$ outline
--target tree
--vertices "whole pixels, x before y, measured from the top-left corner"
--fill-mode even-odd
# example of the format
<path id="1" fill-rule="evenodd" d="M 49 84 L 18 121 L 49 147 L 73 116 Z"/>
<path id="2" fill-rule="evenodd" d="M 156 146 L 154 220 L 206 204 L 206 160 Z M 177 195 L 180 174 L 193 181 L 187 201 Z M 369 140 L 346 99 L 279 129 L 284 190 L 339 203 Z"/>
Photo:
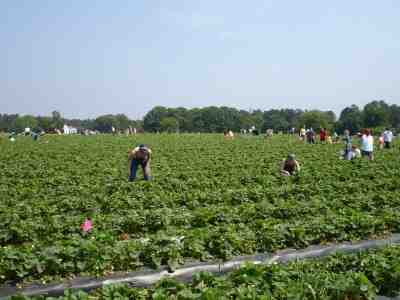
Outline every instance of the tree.
<path id="1" fill-rule="evenodd" d="M 350 130 L 350 132 L 355 133 L 360 131 L 363 126 L 363 114 L 362 112 L 357 105 L 352 105 L 349 107 L 345 107 L 347 108 L 343 109 L 340 115 L 337 125 L 337 131 L 342 132 L 346 129 Z"/>
<path id="2" fill-rule="evenodd" d="M 285 115 L 279 110 L 271 109 L 273 110 L 266 111 L 264 112 L 263 117 L 263 123 L 262 130 L 264 131 L 268 129 L 279 130 L 284 130 L 288 128 L 289 127 L 289 123 L 286 119 Z"/>
<path id="3" fill-rule="evenodd" d="M 130 124 L 130 121 L 128 117 L 124 114 L 118 114 L 114 116 L 115 120 L 115 127 L 121 130 L 125 130 L 125 129 L 129 128 Z"/>
<path id="4" fill-rule="evenodd" d="M 364 127 L 372 128 L 374 127 L 385 126 L 389 126 L 390 124 L 389 120 L 390 116 L 390 108 L 388 104 L 381 100 L 382 101 L 373 101 L 365 105 L 363 112 L 363 119 Z"/>
<path id="5" fill-rule="evenodd" d="M 47 132 L 48 131 L 52 129 L 53 118 L 44 116 L 39 116 L 38 118 L 37 116 L 38 125 L 39 129 Z"/>
<path id="6" fill-rule="evenodd" d="M 248 130 L 249 129 L 254 125 L 254 121 L 252 116 L 250 112 L 244 110 L 240 110 L 239 113 L 239 121 L 240 129 L 244 129 Z"/>
<path id="7" fill-rule="evenodd" d="M 177 132 L 179 129 L 179 124 L 178 120 L 174 117 L 165 117 L 161 119 L 160 124 L 160 128 L 162 131 L 171 132 Z"/>
<path id="8" fill-rule="evenodd" d="M 38 128 L 38 123 L 37 119 L 33 116 L 29 115 L 24 115 L 26 116 L 19 116 L 15 121 L 15 130 L 18 132 L 22 132 L 26 129 L 24 128 L 29 128 L 34 131 L 36 131 Z"/>
<path id="9" fill-rule="evenodd" d="M 319 128 L 321 127 L 326 128 L 329 130 L 333 128 L 332 114 L 329 111 L 327 112 L 317 110 L 313 110 L 311 111 L 307 111 L 305 112 L 300 116 L 298 120 L 297 127 L 301 127 L 305 125 L 308 128 L 313 128 L 314 130 Z"/>
<path id="10" fill-rule="evenodd" d="M 62 118 L 61 113 L 56 110 L 52 112 L 52 126 L 53 128 L 57 128 L 59 129 L 63 127 L 64 123 L 63 119 Z"/>
<path id="11" fill-rule="evenodd" d="M 391 105 L 390 108 L 390 123 L 393 128 L 395 128 L 400 129 L 400 106 L 395 105 Z"/>
<path id="12" fill-rule="evenodd" d="M 18 114 L 0 114 L 0 131 L 7 132 L 9 132 L 15 130 L 15 122 L 18 117 Z"/>
<path id="13" fill-rule="evenodd" d="M 95 129 L 101 132 L 107 133 L 111 133 L 112 131 L 112 127 L 116 128 L 117 126 L 117 121 L 114 115 L 109 114 L 107 115 L 100 116 L 95 119 Z"/>
<path id="14" fill-rule="evenodd" d="M 253 126 L 255 126 L 257 130 L 260 130 L 262 128 L 263 122 L 263 111 L 262 111 L 258 109 L 251 112 L 251 114 L 253 122 Z"/>
<path id="15" fill-rule="evenodd" d="M 201 110 L 201 117 L 203 125 L 202 131 L 209 132 L 221 132 L 226 129 L 222 121 L 220 109 L 218 107 L 214 106 L 209 106 L 211 107 L 206 107 L 202 109 Z"/>
<path id="16" fill-rule="evenodd" d="M 156 106 L 147 113 L 144 117 L 143 122 L 143 126 L 146 131 L 155 132 L 160 131 L 161 129 L 161 119 L 168 116 L 168 109 L 162 106 Z"/>

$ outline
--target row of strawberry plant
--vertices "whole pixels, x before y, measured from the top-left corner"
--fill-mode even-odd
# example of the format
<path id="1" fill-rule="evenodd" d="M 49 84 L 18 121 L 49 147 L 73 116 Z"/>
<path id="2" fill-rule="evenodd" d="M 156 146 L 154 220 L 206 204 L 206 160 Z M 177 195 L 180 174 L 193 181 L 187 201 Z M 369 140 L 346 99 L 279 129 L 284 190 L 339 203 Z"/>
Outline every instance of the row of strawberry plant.
<path id="1" fill-rule="evenodd" d="M 33 143 L 30 139 L 0 145 L 0 199 L 0 282 L 40 279 L 48 280 L 82 274 L 98 275 L 120 270 L 132 270 L 144 266 L 156 267 L 166 263 L 172 268 L 187 259 L 227 259 L 234 255 L 249 254 L 291 247 L 301 248 L 309 245 L 336 241 L 364 239 L 399 231 L 400 183 L 400 165 L 398 148 L 380 152 L 373 163 L 362 159 L 354 162 L 339 161 L 337 155 L 340 145 L 305 145 L 286 137 L 277 137 L 270 140 L 256 139 L 238 139 L 228 142 L 215 135 L 147 135 L 133 140 L 123 137 L 52 137 L 46 142 Z M 152 145 L 155 155 L 153 162 L 154 182 L 145 182 L 127 183 L 126 151 L 135 144 L 143 141 Z M 295 178 L 281 178 L 277 171 L 278 162 L 290 151 L 296 152 L 303 168 L 301 175 Z M 92 218 L 93 228 L 88 234 L 81 232 L 80 224 L 88 217 Z"/>
<path id="2" fill-rule="evenodd" d="M 258 265 L 248 264 L 223 277 L 218 277 L 209 273 L 201 273 L 195 274 L 193 281 L 187 284 L 181 283 L 173 279 L 165 279 L 159 282 L 155 287 L 147 289 L 137 288 L 131 288 L 125 285 L 111 285 L 90 293 L 66 291 L 65 297 L 55 298 L 59 300 L 76 299 L 97 299 L 101 300 L 122 299 L 211 299 L 261 299 L 265 300 L 292 299 L 340 299 L 344 300 L 357 299 L 370 300 L 375 299 L 376 294 L 394 296 L 400 289 L 398 283 L 400 279 L 400 247 L 393 246 L 382 249 L 366 251 L 354 254 L 336 254 L 326 258 L 292 262 L 287 264 Z M 29 298 L 22 296 L 13 296 L 13 300 L 22 300 Z M 44 299 L 44 296 L 37 296 L 29 299 L 39 300 Z"/>

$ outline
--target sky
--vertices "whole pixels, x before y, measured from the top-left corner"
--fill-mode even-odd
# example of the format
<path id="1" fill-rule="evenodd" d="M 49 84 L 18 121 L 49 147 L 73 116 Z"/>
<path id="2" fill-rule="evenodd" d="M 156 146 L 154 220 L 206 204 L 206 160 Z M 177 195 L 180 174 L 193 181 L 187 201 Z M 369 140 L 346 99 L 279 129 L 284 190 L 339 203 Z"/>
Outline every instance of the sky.
<path id="1" fill-rule="evenodd" d="M 392 104 L 400 104 L 400 0 L 338 0 L 332 1 L 310 0 L 251 0 L 245 1 L 217 0 L 121 0 L 117 1 L 101 0 L 86 1 L 78 0 L 60 1 L 46 0 L 0 0 L 0 113 L 48 115 L 54 110 L 60 111 L 64 117 L 90 118 L 109 113 L 124 113 L 132 118 L 140 118 L 154 106 L 182 107 L 227 106 L 245 109 L 294 108 L 332 110 L 338 113 L 345 107 L 354 104 L 362 106 L 373 100 L 384 100 Z"/>

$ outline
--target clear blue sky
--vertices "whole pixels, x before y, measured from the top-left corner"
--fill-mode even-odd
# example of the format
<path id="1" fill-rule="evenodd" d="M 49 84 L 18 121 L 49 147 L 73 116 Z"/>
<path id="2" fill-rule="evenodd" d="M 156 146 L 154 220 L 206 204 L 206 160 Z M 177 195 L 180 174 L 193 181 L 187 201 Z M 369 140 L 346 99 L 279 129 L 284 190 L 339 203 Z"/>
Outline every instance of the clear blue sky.
<path id="1" fill-rule="evenodd" d="M 374 99 L 384 99 L 391 104 L 400 104 L 400 0 L 337 0 L 333 1 L 307 0 L 235 1 L 229 0 L 146 0 L 94 1 L 70 0 L 66 1 L 42 0 L 1 0 L 0 5 L 0 113 L 25 113 L 46 115 L 57 108 L 66 117 L 93 117 L 101 114 L 122 112 L 133 118 L 141 117 L 155 105 L 194 107 L 213 105 L 223 105 L 246 109 L 293 108 L 314 108 L 338 111 L 350 104 L 362 105 Z"/>

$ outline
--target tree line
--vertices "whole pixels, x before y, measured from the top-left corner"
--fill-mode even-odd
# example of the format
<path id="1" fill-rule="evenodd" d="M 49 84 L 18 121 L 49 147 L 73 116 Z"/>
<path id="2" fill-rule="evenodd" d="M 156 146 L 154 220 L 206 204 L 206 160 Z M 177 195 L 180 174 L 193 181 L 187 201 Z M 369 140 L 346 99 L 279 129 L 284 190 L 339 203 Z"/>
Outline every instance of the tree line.
<path id="1" fill-rule="evenodd" d="M 64 125 L 74 127 L 80 130 L 95 130 L 104 133 L 108 133 L 112 132 L 112 128 L 122 131 L 128 128 L 142 128 L 142 121 L 129 119 L 125 114 L 118 114 L 114 115 L 110 114 L 100 116 L 94 119 L 71 119 L 63 118 L 60 112 L 56 111 L 53 111 L 51 116 L 39 116 L 11 114 L 0 114 L 0 132 L 22 132 L 27 127 L 34 131 L 38 132 L 42 131 L 49 132 L 53 132 L 57 129 L 62 129 Z"/>
<path id="2" fill-rule="evenodd" d="M 352 132 L 357 132 L 364 128 L 372 128 L 378 130 L 388 127 L 400 130 L 400 105 L 391 105 L 381 100 L 370 102 L 362 108 L 352 105 L 343 109 L 338 119 L 333 111 L 290 109 L 272 109 L 264 111 L 260 110 L 247 111 L 225 106 L 220 107 L 212 106 L 201 108 L 186 109 L 182 107 L 172 108 L 157 106 L 152 109 L 144 116 L 143 120 L 131 120 L 124 114 L 109 114 L 100 116 L 94 119 L 71 119 L 63 118 L 60 112 L 54 110 L 51 116 L 40 116 L 9 114 L 0 114 L 0 131 L 7 132 L 22 132 L 27 126 L 33 130 L 50 132 L 56 129 L 61 129 L 64 124 L 83 130 L 87 129 L 107 133 L 112 132 L 112 128 L 122 131 L 130 127 L 149 132 L 222 132 L 228 129 L 237 132 L 243 129 L 247 130 L 253 127 L 263 132 L 267 129 L 272 129 L 276 131 L 286 131 L 292 128 L 298 129 L 303 126 L 316 129 L 322 127 L 341 133 L 344 129 L 348 129 Z"/>
<path id="3" fill-rule="evenodd" d="M 264 111 L 258 110 L 251 111 L 241 110 L 229 107 L 219 107 L 213 106 L 202 108 L 187 109 L 183 108 L 168 108 L 161 106 L 155 107 L 146 114 L 143 119 L 143 127 L 145 131 L 154 132 L 221 132 L 225 130 L 240 131 L 242 128 L 247 130 L 254 126 L 263 132 L 268 129 L 285 132 L 293 128 L 299 129 L 301 127 L 312 128 L 317 129 L 321 127 L 340 133 L 347 129 L 353 132 L 357 132 L 364 128 L 372 128 L 378 130 L 388 127 L 395 129 L 400 129 L 400 106 L 396 105 L 389 105 L 384 100 L 370 102 L 362 108 L 352 105 L 343 109 L 338 119 L 333 111 L 290 109 L 272 109 Z"/>

